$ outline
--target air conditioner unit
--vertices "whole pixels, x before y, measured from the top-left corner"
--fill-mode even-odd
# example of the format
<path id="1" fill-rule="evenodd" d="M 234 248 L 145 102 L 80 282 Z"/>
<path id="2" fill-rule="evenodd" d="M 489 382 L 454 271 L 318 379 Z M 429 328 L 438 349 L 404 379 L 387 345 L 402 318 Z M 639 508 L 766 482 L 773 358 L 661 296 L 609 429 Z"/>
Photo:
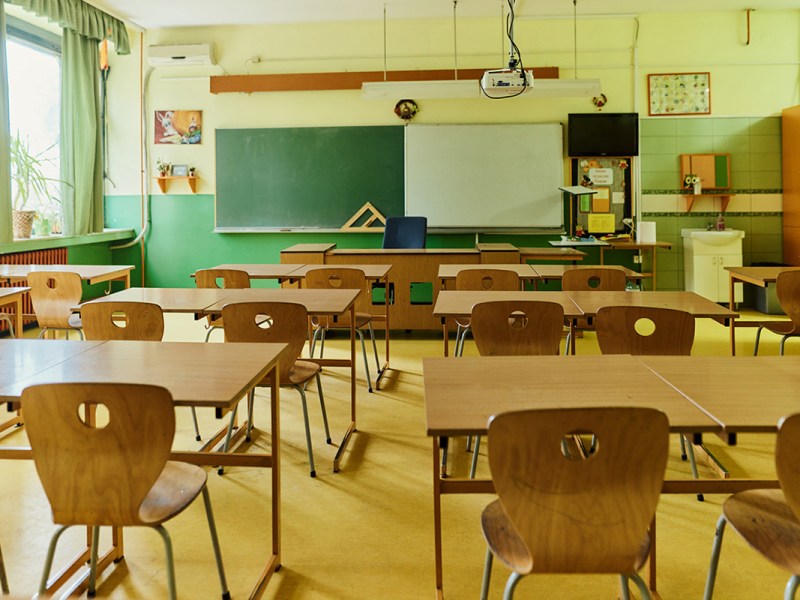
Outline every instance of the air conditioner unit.
<path id="1" fill-rule="evenodd" d="M 198 44 L 164 45 L 151 45 L 148 49 L 148 61 L 150 65 L 154 67 L 173 66 L 185 66 L 212 65 L 216 64 L 213 44 L 198 43 Z"/>

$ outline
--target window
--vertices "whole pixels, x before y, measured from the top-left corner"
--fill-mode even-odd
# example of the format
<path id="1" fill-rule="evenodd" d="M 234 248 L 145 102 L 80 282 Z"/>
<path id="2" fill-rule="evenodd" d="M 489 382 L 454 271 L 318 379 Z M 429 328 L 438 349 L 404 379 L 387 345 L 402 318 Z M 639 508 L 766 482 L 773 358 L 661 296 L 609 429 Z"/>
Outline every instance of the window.
<path id="1" fill-rule="evenodd" d="M 7 33 L 10 128 L 12 140 L 12 164 L 15 144 L 20 155 L 27 156 L 31 164 L 40 167 L 44 192 L 37 185 L 22 186 L 28 189 L 20 189 L 21 183 L 12 177 L 12 197 L 15 210 L 24 203 L 24 210 L 33 210 L 38 213 L 34 231 L 38 235 L 49 235 L 51 231 L 60 232 L 61 214 L 59 172 L 60 93 L 61 85 L 61 41 L 59 36 L 20 19 L 8 15 Z"/>

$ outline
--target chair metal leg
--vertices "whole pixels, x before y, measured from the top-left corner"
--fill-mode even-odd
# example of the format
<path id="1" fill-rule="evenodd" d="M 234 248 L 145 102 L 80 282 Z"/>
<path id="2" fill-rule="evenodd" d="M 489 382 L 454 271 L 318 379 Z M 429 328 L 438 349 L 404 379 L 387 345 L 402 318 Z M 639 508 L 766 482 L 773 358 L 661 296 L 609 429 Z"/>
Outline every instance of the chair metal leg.
<path id="1" fill-rule="evenodd" d="M 703 598 L 705 600 L 710 600 L 712 599 L 718 565 L 721 549 L 724 532 L 727 521 L 723 514 L 718 520 L 715 533 L 710 564 Z"/>
<path id="2" fill-rule="evenodd" d="M 39 590 L 39 594 L 44 595 L 47 590 L 47 583 L 52 565 L 53 560 L 57 543 L 64 531 L 70 527 L 69 524 L 58 528 L 51 538 L 46 557 L 44 569 L 40 583 Z"/>
<path id="3" fill-rule="evenodd" d="M 222 600 L 230 600 L 230 594 L 226 580 L 218 537 L 213 514 L 209 491 L 206 484 L 202 490 L 204 504 L 213 546 L 222 592 Z"/>
<path id="4" fill-rule="evenodd" d="M 314 357 L 314 352 L 316 345 L 318 337 L 324 336 L 324 328 L 319 327 L 314 330 L 310 343 L 309 348 L 309 357 L 312 358 Z"/>
<path id="5" fill-rule="evenodd" d="M 481 435 L 476 435 L 474 441 L 474 446 L 469 476 L 471 480 L 475 478 L 478 459 L 481 439 Z"/>
<path id="6" fill-rule="evenodd" d="M 222 449 L 224 453 L 228 451 L 230 442 L 232 435 L 238 409 L 238 403 L 232 411 L 229 423 L 226 434 L 226 437 Z M 224 474 L 224 466 L 220 466 L 218 469 L 218 474 L 220 475 Z"/>
<path id="7" fill-rule="evenodd" d="M 689 438 L 686 443 L 687 452 L 690 464 L 691 471 L 694 479 L 699 479 L 694 450 L 692 442 Z M 704 501 L 704 495 L 700 492 L 697 496 L 697 501 Z M 683 434 L 680 435 L 683 437 Z"/>
<path id="8" fill-rule="evenodd" d="M 9 317 L 5 315 L 0 315 L 0 320 L 6 322 L 8 326 L 9 336 L 12 338 L 16 338 L 12 319 Z"/>
<path id="9" fill-rule="evenodd" d="M 369 330 L 374 352 L 376 363 L 376 367 L 377 375 L 381 375 L 381 366 L 378 354 L 376 341 L 375 339 L 373 327 L 371 322 L 367 324 Z"/>
<path id="10" fill-rule="evenodd" d="M 331 445 L 331 439 L 326 409 L 325 406 L 320 374 L 319 375 L 319 371 L 316 375 L 316 378 L 318 393 L 323 420 L 326 438 L 326 443 Z"/>
<path id="11" fill-rule="evenodd" d="M 365 340 L 363 332 L 359 329 L 356 329 L 356 332 L 361 342 L 366 378 L 368 386 L 368 390 L 371 394 L 373 392 L 369 369 L 365 344 Z"/>
<path id="12" fill-rule="evenodd" d="M 620 574 L 621 598 L 621 600 L 630 600 L 630 592 L 628 582 L 628 576 Z"/>
<path id="13" fill-rule="evenodd" d="M 208 342 L 213 331 L 214 331 L 220 328 L 215 326 L 209 326 L 204 341 Z"/>
<path id="14" fill-rule="evenodd" d="M 780 348 L 779 352 L 780 356 L 784 356 L 784 349 L 785 343 L 786 341 L 789 336 L 785 335 L 781 338 L 780 344 Z"/>
<path id="15" fill-rule="evenodd" d="M 9 589 L 8 582 L 1 550 L 0 551 L 0 590 L 4 594 L 10 594 Z"/>
<path id="16" fill-rule="evenodd" d="M 197 417 L 196 410 L 194 406 L 191 407 L 191 413 L 193 421 L 194 431 L 195 429 L 196 438 L 195 436 L 196 441 L 201 441 L 201 437 Z"/>
<path id="17" fill-rule="evenodd" d="M 679 434 L 680 445 L 681 453 L 681 460 L 686 461 L 687 459 L 686 441 L 684 436 L 683 434 Z"/>
<path id="18" fill-rule="evenodd" d="M 785 588 L 784 595 L 784 600 L 793 600 L 795 595 L 796 590 L 800 581 L 797 575 L 793 575 L 789 580 Z"/>
<path id="19" fill-rule="evenodd" d="M 756 333 L 753 356 L 757 356 L 760 339 L 761 333 L 763 329 L 763 326 L 759 326 Z"/>
<path id="20" fill-rule="evenodd" d="M 633 580 L 639 591 L 643 600 L 651 600 L 652 596 L 651 597 L 650 591 L 644 581 L 638 573 L 634 573 L 629 576 L 629 579 Z"/>
<path id="21" fill-rule="evenodd" d="M 100 526 L 90 527 L 92 534 L 92 538 L 90 556 L 90 568 L 87 595 L 90 599 L 96 596 L 96 582 L 97 572 L 98 554 L 99 540 Z"/>
<path id="22" fill-rule="evenodd" d="M 493 562 L 493 552 L 487 547 L 482 581 L 480 599 L 483 600 L 487 600 L 490 584 L 492 564 Z"/>
<path id="23" fill-rule="evenodd" d="M 248 395 L 247 405 L 248 413 L 248 418 L 245 439 L 246 443 L 251 441 L 251 434 L 253 426 L 253 415 L 254 403 L 255 389 L 251 389 Z"/>
<path id="24" fill-rule="evenodd" d="M 176 590 L 172 544 L 168 533 L 164 527 L 160 525 L 157 525 L 152 528 L 159 533 L 164 543 L 166 559 L 166 568 L 168 584 L 169 600 L 176 600 L 177 595 Z"/>
<path id="25" fill-rule="evenodd" d="M 310 431 L 310 426 L 309 422 L 307 405 L 305 392 L 302 387 L 298 385 L 299 386 L 294 386 L 300 394 L 304 420 L 308 454 L 310 467 L 310 477 L 316 477 L 315 465 L 314 463 L 312 443 Z"/>
<path id="26" fill-rule="evenodd" d="M 515 589 L 520 580 L 522 579 L 523 575 L 513 572 L 509 577 L 506 584 L 503 597 L 503 600 L 511 600 Z"/>

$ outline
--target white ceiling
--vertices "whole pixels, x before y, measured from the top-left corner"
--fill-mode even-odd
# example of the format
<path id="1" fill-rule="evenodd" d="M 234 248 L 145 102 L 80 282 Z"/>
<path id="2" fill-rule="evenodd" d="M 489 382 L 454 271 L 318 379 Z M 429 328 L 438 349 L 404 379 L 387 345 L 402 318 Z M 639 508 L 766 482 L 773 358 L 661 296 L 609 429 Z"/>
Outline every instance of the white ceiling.
<path id="1" fill-rule="evenodd" d="M 92 4 L 125 21 L 144 29 L 191 26 L 228 25 L 382 19 L 385 6 L 387 19 L 453 17 L 454 0 L 168 0 L 87 0 Z M 516 0 L 516 13 L 519 18 L 546 17 L 572 17 L 575 7 L 579 16 L 633 15 L 646 13 L 735 11 L 748 9 L 765 10 L 798 10 L 798 0 L 579 0 L 576 7 L 571 0 Z M 507 0 L 456 0 L 456 12 L 459 17 L 489 16 L 500 15 L 501 7 L 507 6 Z"/>

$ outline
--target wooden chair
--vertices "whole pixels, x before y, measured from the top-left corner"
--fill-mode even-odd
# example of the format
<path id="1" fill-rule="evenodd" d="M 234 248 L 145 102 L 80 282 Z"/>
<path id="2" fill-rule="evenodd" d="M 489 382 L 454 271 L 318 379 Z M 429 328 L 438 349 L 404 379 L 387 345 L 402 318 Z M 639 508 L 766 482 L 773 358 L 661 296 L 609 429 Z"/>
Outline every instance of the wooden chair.
<path id="1" fill-rule="evenodd" d="M 658 355 L 690 356 L 695 334 L 695 317 L 686 311 L 657 307 L 607 306 L 598 310 L 594 323 L 601 353 L 606 354 Z M 692 473 L 695 479 L 699 478 L 692 442 L 681 433 L 680 438 L 682 460 L 689 460 Z M 703 494 L 697 494 L 698 501 L 704 499 Z"/>
<path id="2" fill-rule="evenodd" d="M 316 379 L 327 443 L 331 441 L 320 376 L 320 366 L 312 362 L 299 360 L 306 338 L 308 315 L 305 307 L 301 304 L 278 302 L 246 302 L 223 305 L 222 315 L 226 325 L 224 329 L 226 342 L 277 342 L 289 344 L 285 360 L 281 358 L 279 379 L 280 385 L 294 388 L 300 393 L 302 405 L 311 478 L 316 476 L 306 398 L 304 385 L 313 378 Z M 249 440 L 252 423 L 254 392 L 251 391 L 248 397 L 248 413 L 247 440 Z M 234 410 L 224 448 L 227 450 L 236 414 Z M 271 383 L 270 379 L 265 379 L 259 385 L 268 387 Z"/>
<path id="3" fill-rule="evenodd" d="M 649 590 L 637 572 L 645 562 L 650 549 L 649 526 L 653 519 L 661 491 L 667 462 L 669 427 L 667 417 L 657 410 L 638 407 L 528 410 L 495 415 L 489 422 L 489 460 L 493 483 L 499 499 L 488 505 L 481 514 L 482 530 L 488 545 L 481 597 L 487 599 L 493 556 L 497 557 L 513 571 L 506 585 L 504 598 L 510 599 L 520 578 L 532 573 L 616 573 L 621 576 L 622 598 L 628 598 L 628 580 L 633 579 L 643 598 L 650 598 Z M 565 439 L 579 433 L 592 433 L 599 441 L 593 453 L 584 458 L 565 454 Z"/>
<path id="4" fill-rule="evenodd" d="M 625 291 L 627 283 L 625 271 L 617 267 L 587 267 L 566 270 L 562 276 L 562 291 Z M 581 317 L 576 320 L 574 331 L 581 331 L 594 330 L 591 318 Z M 567 347 L 572 346 L 571 334 L 567 336 Z"/>
<path id="5" fill-rule="evenodd" d="M 465 269 L 458 272 L 456 276 L 455 286 L 457 290 L 484 291 L 520 291 L 520 278 L 515 272 L 499 269 L 485 268 L 487 269 Z M 456 320 L 457 329 L 456 336 L 456 343 L 454 351 L 454 356 L 462 356 L 466 335 L 470 328 L 470 318 Z"/>
<path id="6" fill-rule="evenodd" d="M 760 324 L 757 331 L 754 348 L 754 355 L 757 355 L 762 329 L 766 329 L 771 332 L 781 336 L 780 347 L 780 355 L 784 355 L 784 346 L 787 338 L 800 335 L 800 271 L 785 271 L 778 274 L 776 281 L 776 291 L 779 304 L 791 321 L 766 321 Z"/>
<path id="7" fill-rule="evenodd" d="M 800 413 L 782 418 L 779 423 L 776 447 L 776 465 L 780 489 L 758 489 L 739 492 L 729 497 L 723 504 L 721 516 L 718 521 L 704 596 L 705 600 L 712 599 L 721 547 L 726 523 L 730 524 L 744 539 L 747 544 L 773 563 L 792 574 L 785 588 L 784 599 L 793 599 L 800 580 L 800 465 L 797 460 L 800 455 Z"/>
<path id="8" fill-rule="evenodd" d="M 47 330 L 64 330 L 68 339 L 70 331 L 77 331 L 83 340 L 82 324 L 80 316 L 72 312 L 72 308 L 79 305 L 82 295 L 82 285 L 80 275 L 73 272 L 57 272 L 33 271 L 28 274 L 27 279 L 30 290 L 30 296 L 34 312 L 41 330 L 39 336 L 40 340 Z"/>
<path id="9" fill-rule="evenodd" d="M 342 267 L 325 267 L 309 270 L 306 274 L 303 286 L 310 289 L 357 289 L 362 290 L 356 301 L 355 325 L 357 334 L 361 342 L 366 377 L 369 393 L 373 391 L 369 369 L 363 329 L 367 329 L 371 338 L 376 364 L 377 373 L 376 377 L 380 375 L 380 363 L 372 323 L 372 315 L 369 311 L 369 305 L 371 301 L 371 291 L 366 281 L 364 272 L 358 269 Z M 335 320 L 330 316 L 311 315 L 313 334 L 310 346 L 310 355 L 313 359 L 317 341 L 320 340 L 320 359 L 324 352 L 325 336 L 327 331 L 331 329 L 345 329 L 349 331 L 350 325 L 350 313 L 340 316 Z"/>
<path id="10" fill-rule="evenodd" d="M 211 268 L 196 270 L 195 275 L 196 287 L 200 288 L 237 289 L 251 288 L 249 275 L 246 271 L 235 269 L 215 269 Z M 224 327 L 224 318 L 218 315 L 207 315 L 207 332 L 205 340 L 207 342 L 212 332 L 217 329 Z"/>
<path id="11" fill-rule="evenodd" d="M 86 340 L 162 341 L 164 332 L 164 320 L 162 308 L 157 304 L 141 302 L 110 302 L 90 302 L 81 306 L 81 314 L 84 332 Z M 195 407 L 190 407 L 197 441 L 201 440 Z"/>
<path id="12" fill-rule="evenodd" d="M 472 309 L 471 320 L 474 340 L 481 356 L 555 355 L 559 353 L 564 317 L 563 307 L 559 303 L 528 300 L 526 301 L 493 301 L 476 304 Z M 469 478 L 474 478 L 478 461 L 481 437 L 476 435 L 474 446 Z"/>
<path id="13" fill-rule="evenodd" d="M 204 469 L 198 466 L 168 460 L 175 432 L 175 417 L 172 397 L 168 390 L 150 384 L 60 383 L 33 386 L 25 389 L 21 397 L 34 463 L 51 507 L 54 521 L 59 527 L 51 539 L 39 590 L 44 595 L 58 539 L 67 528 L 74 525 L 87 525 L 92 533 L 89 587 L 89 597 L 94 596 L 100 527 L 150 526 L 160 534 L 165 546 L 169 595 L 173 600 L 176 596 L 171 540 L 162 524 L 180 513 L 202 492 L 224 600 L 229 597 Z M 81 418 L 82 414 L 93 414 L 89 407 L 104 405 L 109 413 L 108 422 L 102 426 Z"/>

